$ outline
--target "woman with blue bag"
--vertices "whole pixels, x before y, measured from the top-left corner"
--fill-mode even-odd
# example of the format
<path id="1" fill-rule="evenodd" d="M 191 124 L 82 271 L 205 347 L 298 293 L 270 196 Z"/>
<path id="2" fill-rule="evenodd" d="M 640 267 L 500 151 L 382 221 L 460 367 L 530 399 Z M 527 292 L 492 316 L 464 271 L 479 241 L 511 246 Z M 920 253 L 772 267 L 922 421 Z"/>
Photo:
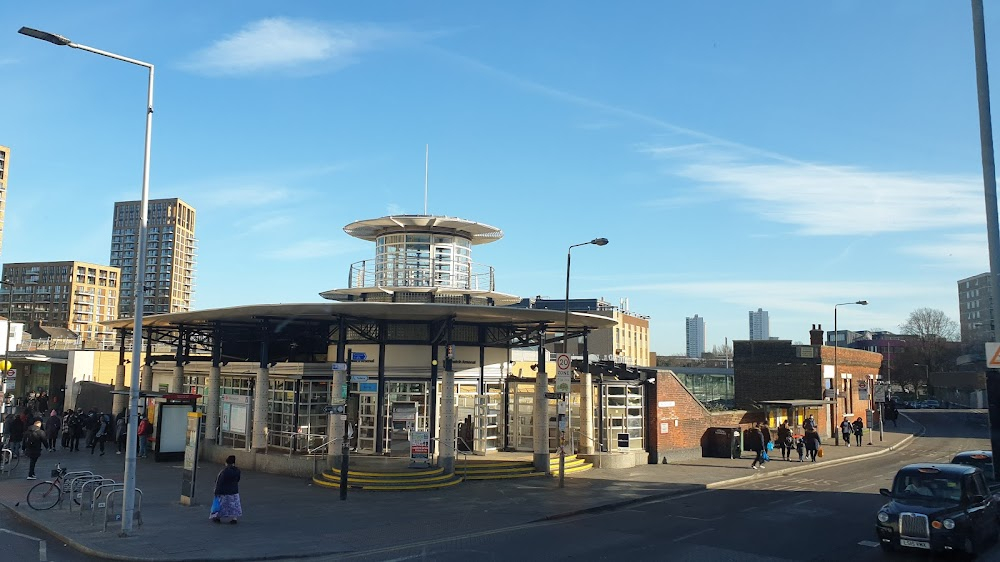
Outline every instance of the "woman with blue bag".
<path id="1" fill-rule="evenodd" d="M 222 523 L 225 518 L 231 524 L 236 524 L 238 518 L 242 516 L 242 510 L 239 493 L 240 470 L 235 466 L 236 460 L 235 455 L 230 455 L 226 460 L 226 465 L 218 475 L 214 493 L 214 497 L 209 519 L 216 523 Z"/>

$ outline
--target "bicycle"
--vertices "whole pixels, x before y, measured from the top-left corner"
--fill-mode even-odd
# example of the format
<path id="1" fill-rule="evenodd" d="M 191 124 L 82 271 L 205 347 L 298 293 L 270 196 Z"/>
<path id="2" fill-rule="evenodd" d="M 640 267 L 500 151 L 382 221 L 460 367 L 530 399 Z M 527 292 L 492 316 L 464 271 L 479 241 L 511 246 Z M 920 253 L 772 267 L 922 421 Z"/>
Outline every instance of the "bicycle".
<path id="1" fill-rule="evenodd" d="M 57 463 L 56 468 L 51 471 L 52 480 L 48 480 L 34 485 L 28 492 L 27 497 L 27 503 L 32 509 L 39 510 L 45 510 L 50 509 L 60 503 L 62 499 L 62 481 L 68 470 Z M 74 498 L 75 503 L 79 504 L 79 500 Z"/>

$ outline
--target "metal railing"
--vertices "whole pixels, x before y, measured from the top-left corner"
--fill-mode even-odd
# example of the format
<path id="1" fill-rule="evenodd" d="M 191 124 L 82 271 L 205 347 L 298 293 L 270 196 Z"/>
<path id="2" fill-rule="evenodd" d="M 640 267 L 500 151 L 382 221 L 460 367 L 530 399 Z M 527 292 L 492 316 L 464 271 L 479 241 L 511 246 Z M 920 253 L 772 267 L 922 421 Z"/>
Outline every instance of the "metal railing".
<path id="1" fill-rule="evenodd" d="M 452 449 L 455 453 L 464 455 L 463 470 L 464 468 L 463 476 L 463 480 L 467 478 L 468 470 L 468 459 L 469 453 L 466 451 L 459 450 L 456 442 L 456 446 Z M 435 437 L 430 440 L 433 441 L 438 441 L 438 446 L 436 449 L 436 453 L 439 461 L 441 454 L 441 437 Z M 468 442 L 467 444 L 461 436 L 456 436 L 456 441 L 460 442 L 469 448 Z"/>
<path id="2" fill-rule="evenodd" d="M 599 443 L 596 439 L 590 436 L 580 433 L 578 429 L 575 433 L 578 438 L 583 438 L 588 440 L 594 445 L 595 455 L 598 461 L 598 469 L 602 469 L 602 460 L 604 453 L 608 452 L 603 444 Z"/>
<path id="3" fill-rule="evenodd" d="M 348 288 L 387 288 L 404 289 L 410 287 L 417 288 L 438 287 L 467 290 L 493 291 L 495 287 L 494 267 L 470 262 L 464 264 L 455 262 L 450 259 L 440 263 L 449 266 L 448 270 L 438 269 L 436 260 L 405 260 L 389 263 L 380 263 L 376 258 L 352 263 L 349 272 Z"/>

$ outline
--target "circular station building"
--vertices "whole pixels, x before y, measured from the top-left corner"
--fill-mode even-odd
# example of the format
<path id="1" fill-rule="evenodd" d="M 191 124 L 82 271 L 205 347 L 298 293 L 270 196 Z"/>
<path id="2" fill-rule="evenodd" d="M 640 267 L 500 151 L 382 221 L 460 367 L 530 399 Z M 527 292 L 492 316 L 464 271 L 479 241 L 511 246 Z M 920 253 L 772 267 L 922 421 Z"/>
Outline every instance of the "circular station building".
<path id="1" fill-rule="evenodd" d="M 570 338 L 587 338 L 591 331 L 616 325 L 614 318 L 586 313 L 570 313 L 566 327 L 563 311 L 511 307 L 520 297 L 496 291 L 495 269 L 472 261 L 473 247 L 502 239 L 502 231 L 486 224 L 446 216 L 404 215 L 357 221 L 344 227 L 349 235 L 375 243 L 375 257 L 349 265 L 347 285 L 319 293 L 327 302 L 295 304 L 261 304 L 148 316 L 143 319 L 144 362 L 140 387 L 150 397 L 162 392 L 201 396 L 197 404 L 205 413 L 205 434 L 211 456 L 214 444 L 222 458 L 235 448 L 252 457 L 239 462 L 263 470 L 296 473 L 296 468 L 279 467 L 276 458 L 298 459 L 324 454 L 331 465 L 337 465 L 345 439 L 357 455 L 410 457 L 413 436 L 429 446 L 431 461 L 452 473 L 457 450 L 481 453 L 499 450 L 531 450 L 536 469 L 545 470 L 553 447 L 550 419 L 556 405 L 544 395 L 553 391 L 554 373 L 546 371 L 546 344 Z M 581 435 L 593 435 L 593 391 L 587 366 L 577 373 L 572 399 Z M 512 353 L 527 348 L 538 351 L 529 373 L 511 373 Z M 124 389 L 126 365 L 124 343 L 115 388 Z M 107 324 L 128 335 L 134 321 L 123 318 Z M 580 439 L 582 453 L 592 447 L 592 439 Z M 114 409 L 125 409 L 125 396 L 119 397 Z M 157 409 L 157 399 L 147 398 L 147 407 Z"/>

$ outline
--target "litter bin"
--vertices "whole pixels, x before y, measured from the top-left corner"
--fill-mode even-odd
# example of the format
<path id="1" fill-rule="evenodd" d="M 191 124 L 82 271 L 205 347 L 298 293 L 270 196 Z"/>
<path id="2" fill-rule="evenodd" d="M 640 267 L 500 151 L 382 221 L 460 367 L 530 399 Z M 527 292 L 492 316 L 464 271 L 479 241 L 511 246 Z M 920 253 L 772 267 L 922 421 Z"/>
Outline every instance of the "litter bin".
<path id="1" fill-rule="evenodd" d="M 722 426 L 720 427 L 709 427 L 704 437 L 702 451 L 703 457 L 720 458 L 740 458 L 742 455 L 742 436 L 740 427 L 736 426 Z"/>

